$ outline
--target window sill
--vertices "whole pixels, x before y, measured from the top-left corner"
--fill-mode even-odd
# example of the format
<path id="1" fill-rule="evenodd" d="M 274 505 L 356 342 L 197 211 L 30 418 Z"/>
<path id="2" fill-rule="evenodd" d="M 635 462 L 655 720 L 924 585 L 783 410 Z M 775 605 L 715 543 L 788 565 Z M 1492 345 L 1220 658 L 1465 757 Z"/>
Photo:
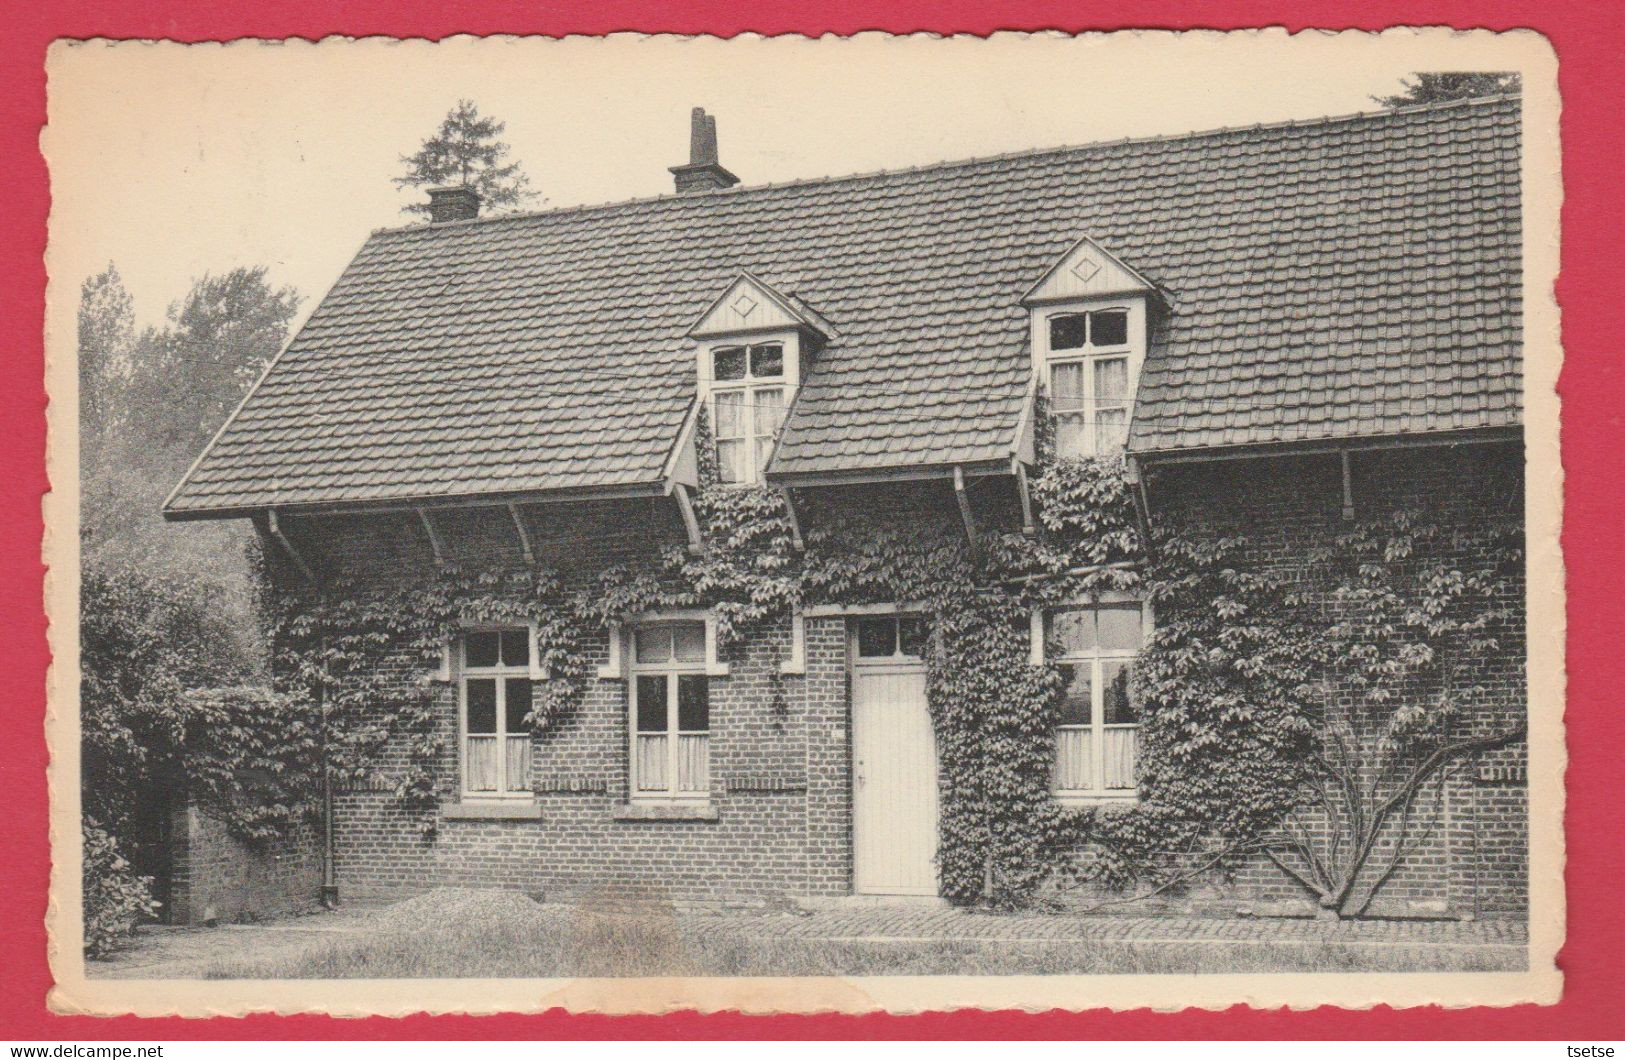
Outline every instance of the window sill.
<path id="1" fill-rule="evenodd" d="M 1060 805 L 1067 808 L 1086 808 L 1090 807 L 1111 808 L 1127 808 L 1138 804 L 1138 795 L 1134 791 L 1125 793 L 1095 794 L 1055 794 L 1054 799 Z"/>
<path id="2" fill-rule="evenodd" d="M 442 803 L 440 810 L 442 819 L 448 821 L 471 820 L 541 820 L 541 805 L 532 798 L 500 799 L 472 800 Z"/>
<path id="3" fill-rule="evenodd" d="M 613 813 L 613 819 L 619 821 L 718 821 L 719 814 L 715 804 L 709 801 L 689 803 L 670 802 L 666 803 L 625 803 L 618 806 Z"/>

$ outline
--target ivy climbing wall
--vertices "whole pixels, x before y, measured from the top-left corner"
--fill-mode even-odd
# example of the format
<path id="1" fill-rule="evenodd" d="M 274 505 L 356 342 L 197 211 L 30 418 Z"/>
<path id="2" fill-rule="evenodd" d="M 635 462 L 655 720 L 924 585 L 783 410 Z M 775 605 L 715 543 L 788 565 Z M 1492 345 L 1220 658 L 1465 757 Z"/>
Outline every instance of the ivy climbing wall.
<path id="1" fill-rule="evenodd" d="M 1340 701 L 1338 664 L 1316 648 L 1340 631 L 1328 599 L 1360 588 L 1312 589 L 1318 554 L 1369 521 L 1391 546 L 1395 514 L 1427 509 L 1403 536 L 1470 586 L 1500 555 L 1453 555 L 1454 528 L 1514 522 L 1521 508 L 1515 450 L 1480 447 L 1356 458 L 1353 519 L 1346 519 L 1337 457 L 1190 464 L 1152 473 L 1150 539 L 1142 531 L 1121 461 L 1046 462 L 1031 480 L 1038 534 L 1023 534 L 1020 499 L 1009 476 L 970 480 L 971 543 L 949 479 L 796 491 L 805 551 L 797 551 L 777 492 L 703 485 L 695 501 L 707 548 L 691 555 L 675 504 L 665 499 L 524 507 L 529 564 L 505 507 L 435 514 L 441 557 L 414 514 L 286 521 L 322 560 L 327 579 L 313 590 L 273 562 L 267 599 L 284 690 L 322 704 L 338 783 L 339 884 L 354 891 L 410 891 L 437 883 L 492 884 L 580 897 L 634 893 L 687 903 L 750 904 L 851 893 L 850 729 L 844 619 L 807 620 L 805 674 L 782 674 L 797 608 L 907 602 L 932 615 L 927 689 L 941 772 L 940 879 L 942 894 L 958 903 L 1018 907 L 1044 901 L 1188 906 L 1199 899 L 1304 901 L 1311 895 L 1274 862 L 1283 823 L 1303 816 L 1325 747 L 1315 720 Z M 1158 607 L 1158 630 L 1135 679 L 1143 718 L 1140 802 L 1123 810 L 1060 806 L 1049 793 L 1059 672 L 1030 662 L 1029 613 L 1104 591 L 1142 592 Z M 598 675 L 612 625 L 639 613 L 680 607 L 712 610 L 731 673 L 712 682 L 712 802 L 701 818 L 655 821 L 627 813 L 626 683 Z M 1511 738 L 1422 785 L 1418 833 L 1374 840 L 1375 857 L 1399 841 L 1407 854 L 1380 883 L 1383 903 L 1446 896 L 1452 913 L 1515 911 L 1522 898 L 1521 743 Z M 533 622 L 551 675 L 533 718 L 534 813 L 526 819 L 469 818 L 456 813 L 456 693 L 435 677 L 441 646 L 467 620 Z M 1415 709 L 1400 712 L 1407 755 L 1438 746 L 1434 714 L 1470 728 L 1472 713 L 1521 714 L 1521 640 L 1462 654 L 1442 632 L 1418 670 Z M 1473 672 L 1468 706 L 1428 712 L 1435 652 Z M 1455 582 L 1430 580 L 1419 599 L 1451 598 Z M 1492 582 L 1515 610 L 1522 590 Z"/>
<path id="2" fill-rule="evenodd" d="M 1277 578 L 1298 610 L 1336 611 L 1322 568 L 1360 527 L 1392 528 L 1395 518 L 1412 519 L 1427 532 L 1413 532 L 1418 553 L 1392 566 L 1436 566 L 1448 572 L 1505 569 L 1487 605 L 1505 609 L 1508 617 L 1493 648 L 1467 656 L 1470 706 L 1449 721 L 1460 734 L 1484 732 L 1523 716 L 1527 706 L 1522 624 L 1526 586 L 1522 573 L 1522 459 L 1516 445 L 1482 445 L 1356 453 L 1350 458 L 1349 493 L 1353 511 L 1345 515 L 1342 467 L 1336 454 L 1282 460 L 1182 465 L 1161 470 L 1151 480 L 1149 496 L 1162 529 L 1181 527 L 1188 537 L 1229 538 L 1237 543 L 1231 563 Z M 1405 847 L 1364 914 L 1477 916 L 1519 913 L 1527 906 L 1526 745 L 1519 739 L 1456 763 L 1420 787 L 1408 830 L 1393 824 L 1381 834 L 1357 892 L 1375 879 L 1399 842 Z M 1233 865 L 1233 877 L 1211 876 L 1191 896 L 1197 902 L 1249 901 L 1258 910 L 1301 908 L 1312 897 L 1264 856 L 1250 856 Z M 1345 666 L 1330 680 L 1332 709 L 1348 709 L 1359 700 Z M 1295 813 L 1301 827 L 1324 843 L 1330 826 L 1325 812 L 1311 806 Z M 1424 676 L 1403 687 L 1404 697 L 1426 705 L 1439 695 L 1437 680 Z M 1218 777 L 1234 790 L 1245 790 L 1246 778 L 1220 768 Z"/>

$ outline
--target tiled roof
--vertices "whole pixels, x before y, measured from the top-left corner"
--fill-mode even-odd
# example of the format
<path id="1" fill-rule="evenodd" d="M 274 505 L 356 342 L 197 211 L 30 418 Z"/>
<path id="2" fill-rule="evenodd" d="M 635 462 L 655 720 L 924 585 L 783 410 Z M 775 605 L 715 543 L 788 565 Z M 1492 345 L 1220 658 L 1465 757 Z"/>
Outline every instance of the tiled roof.
<path id="1" fill-rule="evenodd" d="M 1130 444 L 1138 452 L 1407 434 L 1517 425 L 1521 420 L 1521 248 L 1520 113 L 1517 102 L 1502 100 L 1266 131 L 1207 158 L 1208 173 L 1188 159 L 1163 189 L 1177 205 L 1151 223 L 1157 231 L 1126 239 L 1117 251 L 1170 292 L 1175 306 L 1147 359 L 1139 387 Z"/>
<path id="2" fill-rule="evenodd" d="M 1131 444 L 1138 452 L 1511 425 L 1519 421 L 1520 312 L 1519 106 L 1504 99 L 1037 152 L 889 172 L 376 232 L 170 501 L 172 515 L 291 505 L 444 498 L 488 493 L 657 486 L 696 389 L 687 329 L 743 270 L 819 310 L 840 333 L 811 367 L 770 468 L 773 474 L 852 472 L 1009 459 L 1016 442 L 1030 372 L 1022 294 L 1084 234 L 1093 237 L 1168 293 L 1173 309 L 1144 367 Z"/>

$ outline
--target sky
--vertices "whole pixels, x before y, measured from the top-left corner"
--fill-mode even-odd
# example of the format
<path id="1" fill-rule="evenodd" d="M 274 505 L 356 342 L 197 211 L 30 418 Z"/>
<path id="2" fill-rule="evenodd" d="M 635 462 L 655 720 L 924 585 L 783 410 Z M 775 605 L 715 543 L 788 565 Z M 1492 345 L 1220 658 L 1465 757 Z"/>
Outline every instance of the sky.
<path id="1" fill-rule="evenodd" d="M 1502 69 L 1502 36 L 1405 30 L 1382 34 L 1164 33 L 1064 36 L 788 38 L 457 39 L 439 44 L 382 40 L 188 45 L 97 42 L 55 45 L 48 61 L 50 120 L 41 140 L 52 172 L 53 207 L 49 261 L 53 329 L 68 319 L 80 281 L 114 261 L 134 298 L 139 323 L 155 324 L 197 276 L 242 265 L 267 265 L 274 282 L 296 286 L 310 311 L 372 229 L 414 222 L 400 207 L 423 193 L 398 191 L 390 179 L 460 97 L 507 124 L 506 138 L 548 208 L 671 193 L 669 166 L 687 161 L 689 108 L 702 105 L 718 119 L 721 161 L 748 185 L 900 167 L 1003 152 L 1373 110 L 1372 96 L 1396 91 L 1401 77 L 1418 69 Z"/>

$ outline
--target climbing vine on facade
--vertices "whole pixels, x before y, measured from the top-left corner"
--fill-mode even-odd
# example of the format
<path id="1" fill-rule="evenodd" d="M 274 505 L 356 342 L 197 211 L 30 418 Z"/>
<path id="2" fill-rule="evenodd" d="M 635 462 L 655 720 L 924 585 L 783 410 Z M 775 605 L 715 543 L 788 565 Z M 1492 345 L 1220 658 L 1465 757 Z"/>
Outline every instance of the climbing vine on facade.
<path id="1" fill-rule="evenodd" d="M 1254 855 L 1288 858 L 1306 881 L 1318 881 L 1350 863 L 1350 854 L 1289 845 L 1287 828 L 1326 779 L 1325 705 L 1341 679 L 1327 646 L 1352 644 L 1360 626 L 1335 621 L 1337 585 L 1271 570 L 1247 535 L 1220 527 L 1158 523 L 1147 536 L 1135 511 L 1133 486 L 1122 458 L 1049 461 L 1029 483 L 1038 533 L 995 524 L 972 546 L 958 525 L 882 505 L 821 508 L 818 496 L 803 497 L 805 546 L 798 551 L 785 494 L 776 488 L 718 485 L 714 468 L 702 457 L 694 510 L 706 547 L 667 546 L 653 563 L 622 562 L 571 588 L 547 569 L 470 572 L 445 567 L 410 584 L 382 591 L 340 582 L 316 592 L 285 587 L 271 624 L 286 686 L 319 691 L 333 772 L 340 784 L 370 776 L 387 746 L 408 748 L 394 791 L 432 830 L 442 747 L 437 684 L 412 677 L 435 670 L 446 644 L 468 623 L 533 622 L 548 679 L 539 689 L 530 723 L 540 737 L 578 702 L 586 680 L 584 648 L 606 630 L 643 613 L 673 608 L 710 608 L 724 647 L 806 605 L 905 603 L 931 616 L 927 694 L 943 773 L 938 860 L 942 893 L 958 903 L 1016 907 L 1031 903 L 1048 882 L 1091 881 L 1129 893 L 1163 889 Z M 1156 632 L 1137 665 L 1134 688 L 1141 716 L 1137 803 L 1114 809 L 1064 807 L 1051 794 L 1055 730 L 1062 686 L 1059 669 L 1030 659 L 1030 614 L 1107 592 L 1141 594 L 1154 608 Z M 1465 596 L 1504 593 L 1504 585 L 1432 567 L 1414 604 L 1432 617 L 1412 632 L 1454 637 L 1452 651 L 1482 650 L 1503 617 L 1445 619 L 1471 605 Z M 1379 532 L 1370 529 L 1362 555 L 1383 567 Z M 1399 719 L 1385 731 L 1435 732 L 1437 727 Z M 1395 642 L 1388 654 L 1417 663 L 1415 652 Z M 1349 599 L 1372 607 L 1379 591 Z M 703 419 L 697 449 L 708 454 Z"/>
<path id="2" fill-rule="evenodd" d="M 396 779 L 394 794 L 410 809 L 422 813 L 425 832 L 432 832 L 439 762 L 446 750 L 439 724 L 440 685 L 428 677 L 441 669 L 442 656 L 464 626 L 507 623 L 535 625 L 539 664 L 551 677 L 537 688 L 529 720 L 535 732 L 544 732 L 580 695 L 585 668 L 582 658 L 583 616 L 574 596 L 565 592 L 557 576 L 548 570 L 468 571 L 443 566 L 424 579 L 388 589 L 366 589 L 341 579 L 314 591 L 284 584 L 268 594 L 268 616 L 279 684 L 289 693 L 308 696 L 322 731 L 331 778 L 339 785 L 370 781 L 389 746 L 405 747 L 405 762 Z"/>

